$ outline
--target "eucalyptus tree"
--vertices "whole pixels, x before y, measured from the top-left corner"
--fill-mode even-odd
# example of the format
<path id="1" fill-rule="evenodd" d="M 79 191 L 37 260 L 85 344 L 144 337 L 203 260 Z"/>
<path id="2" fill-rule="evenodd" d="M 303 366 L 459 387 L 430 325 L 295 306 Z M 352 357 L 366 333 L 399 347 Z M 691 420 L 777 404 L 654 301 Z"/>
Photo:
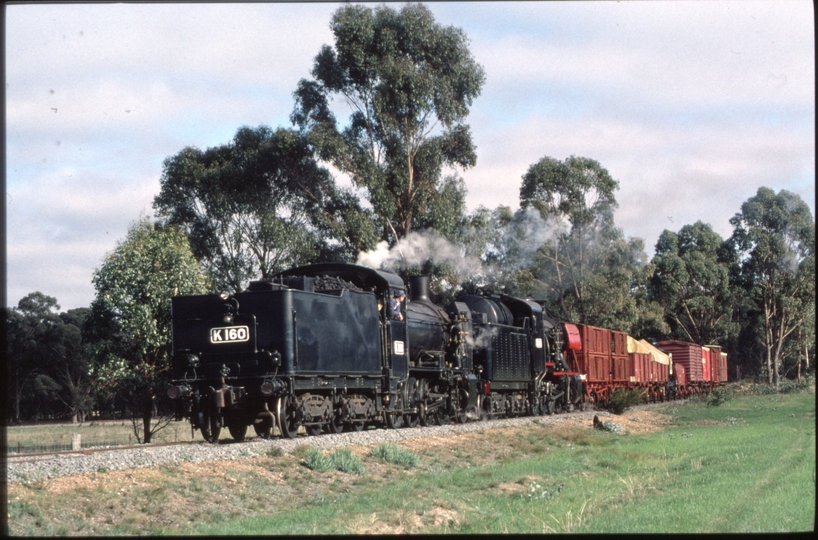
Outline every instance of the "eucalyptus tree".
<path id="1" fill-rule="evenodd" d="M 601 309 L 611 301 L 610 294 L 616 294 L 622 313 L 617 318 L 621 319 L 632 307 L 626 307 L 630 276 L 645 260 L 639 239 L 626 240 L 622 232 L 614 226 L 613 212 L 617 206 L 614 193 L 619 184 L 597 161 L 587 158 L 571 156 L 563 162 L 547 156 L 531 166 L 524 175 L 520 193 L 521 209 L 535 209 L 542 218 L 553 224 L 553 233 L 548 241 L 541 244 L 536 256 L 537 279 L 557 308 L 566 319 L 586 324 L 600 324 L 605 321 Z"/>
<path id="2" fill-rule="evenodd" d="M 52 333 L 52 329 L 62 323 L 57 312 L 59 306 L 56 298 L 48 296 L 38 291 L 29 294 L 22 298 L 14 308 L 5 308 L 5 316 L 6 349 L 5 353 L 6 383 L 12 420 L 18 422 L 28 413 L 34 413 L 34 410 L 24 410 L 27 401 L 30 407 L 35 406 L 34 395 L 49 390 L 43 386 L 43 379 L 37 380 L 46 370 L 46 361 L 50 345 L 48 336 Z"/>
<path id="3" fill-rule="evenodd" d="M 739 333 L 738 325 L 732 317 L 734 301 L 730 277 L 731 266 L 735 263 L 735 252 L 708 224 L 698 221 L 692 225 L 686 225 L 677 233 L 666 230 L 660 235 L 656 245 L 656 253 L 652 261 L 654 271 L 650 281 L 651 297 L 664 306 L 666 319 L 671 329 L 673 338 L 704 345 L 712 343 L 724 343 Z"/>
<path id="4" fill-rule="evenodd" d="M 98 351 L 101 364 L 95 373 L 100 385 L 108 384 L 130 398 L 134 421 L 134 429 L 138 439 L 150 442 L 151 434 L 165 424 L 150 425 L 154 396 L 165 390 L 162 384 L 170 370 L 171 334 L 171 296 L 205 294 L 211 287 L 193 255 L 186 235 L 177 227 L 154 224 L 144 219 L 131 227 L 126 237 L 95 271 L 92 279 L 96 292 L 91 308 L 87 334 L 90 338 L 100 340 L 107 345 Z M 136 418 L 141 410 L 145 437 L 140 438 Z"/>
<path id="5" fill-rule="evenodd" d="M 189 147 L 165 160 L 160 192 L 154 200 L 154 208 L 167 223 L 182 226 L 187 233 L 193 252 L 217 288 L 240 292 L 250 279 L 266 278 L 293 265 L 324 260 L 349 260 L 359 251 L 373 248 L 376 239 L 374 221 L 351 192 L 337 187 L 330 173 L 316 162 L 313 149 L 306 139 L 293 130 L 261 126 L 257 128 L 241 127 L 231 142 L 204 151 Z"/>
<path id="6" fill-rule="evenodd" d="M 806 318 L 814 316 L 815 290 L 815 225 L 810 209 L 799 196 L 786 190 L 776 193 L 770 188 L 760 187 L 755 195 L 742 204 L 741 211 L 730 220 L 735 230 L 730 240 L 741 258 L 741 282 L 760 315 L 759 333 L 765 350 L 764 361 L 769 383 L 778 385 L 783 352 L 786 342 L 795 338 L 799 329 L 804 330 Z"/>
<path id="7" fill-rule="evenodd" d="M 397 11 L 386 5 L 373 8 L 357 5 L 346 5 L 335 12 L 330 23 L 335 39 L 334 48 L 324 44 L 315 60 L 310 79 L 301 79 L 295 92 L 296 103 L 291 119 L 311 141 L 321 158 L 350 176 L 355 185 L 364 190 L 383 230 L 382 237 L 393 245 L 416 228 L 428 227 L 438 228 L 452 221 L 452 212 L 462 212 L 464 191 L 456 176 L 443 177 L 444 167 L 472 167 L 477 161 L 469 127 L 464 122 L 474 99 L 479 95 L 485 79 L 484 71 L 471 55 L 466 34 L 460 29 L 437 24 L 430 10 L 421 4 L 408 4 Z M 333 97 L 342 98 L 352 109 L 348 125 L 340 126 L 330 105 Z"/>

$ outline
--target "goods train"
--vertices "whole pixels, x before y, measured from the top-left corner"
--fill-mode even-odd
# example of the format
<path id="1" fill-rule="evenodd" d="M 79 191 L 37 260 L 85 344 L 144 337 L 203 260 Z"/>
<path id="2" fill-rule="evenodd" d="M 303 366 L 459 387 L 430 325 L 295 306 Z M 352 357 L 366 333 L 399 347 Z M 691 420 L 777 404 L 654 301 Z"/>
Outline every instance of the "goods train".
<path id="1" fill-rule="evenodd" d="M 652 400 L 698 393 L 726 379 L 726 356 L 717 347 L 709 348 L 706 365 L 701 362 L 703 348 L 680 342 L 667 342 L 665 349 L 681 360 L 672 365 L 670 356 L 621 332 L 562 322 L 536 301 L 508 296 L 463 295 L 446 307 L 431 301 L 428 276 L 411 277 L 407 285 L 396 273 L 343 263 L 320 263 L 283 271 L 268 281 L 252 281 L 243 293 L 176 297 L 172 299 L 173 360 L 168 396 L 175 401 L 177 419 L 187 418 L 207 441 L 217 441 L 224 426 L 235 440 L 244 440 L 250 425 L 259 437 L 272 437 L 276 427 L 283 437 L 294 438 L 301 430 L 310 435 L 362 430 L 369 424 L 392 428 L 524 415 L 548 414 L 605 404 L 615 388 L 637 388 Z"/>

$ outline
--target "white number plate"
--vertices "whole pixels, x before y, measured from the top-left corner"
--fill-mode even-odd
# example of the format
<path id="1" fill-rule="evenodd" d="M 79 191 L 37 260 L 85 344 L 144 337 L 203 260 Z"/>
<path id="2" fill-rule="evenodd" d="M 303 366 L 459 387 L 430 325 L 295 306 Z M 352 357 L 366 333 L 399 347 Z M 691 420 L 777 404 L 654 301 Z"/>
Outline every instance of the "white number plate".
<path id="1" fill-rule="evenodd" d="M 210 331 L 210 341 L 213 343 L 222 343 L 243 342 L 249 340 L 249 327 L 245 326 L 235 326 L 231 327 L 213 328 Z"/>

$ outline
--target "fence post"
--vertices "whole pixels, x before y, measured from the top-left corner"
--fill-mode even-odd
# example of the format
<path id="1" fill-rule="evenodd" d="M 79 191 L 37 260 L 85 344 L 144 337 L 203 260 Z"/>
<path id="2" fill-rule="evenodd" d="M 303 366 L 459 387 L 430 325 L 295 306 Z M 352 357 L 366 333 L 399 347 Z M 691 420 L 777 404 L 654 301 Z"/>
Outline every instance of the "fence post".
<path id="1" fill-rule="evenodd" d="M 75 451 L 81 450 L 81 434 L 72 434 L 72 450 Z"/>

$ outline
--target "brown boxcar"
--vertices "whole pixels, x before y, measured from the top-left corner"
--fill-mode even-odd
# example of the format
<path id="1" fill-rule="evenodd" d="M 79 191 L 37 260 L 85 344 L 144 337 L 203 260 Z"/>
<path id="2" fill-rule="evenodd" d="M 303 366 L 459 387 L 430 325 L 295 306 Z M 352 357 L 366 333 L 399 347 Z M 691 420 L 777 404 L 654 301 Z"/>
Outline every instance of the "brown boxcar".
<path id="1" fill-rule="evenodd" d="M 710 348 L 706 346 L 702 346 L 702 379 L 705 381 L 712 381 L 711 361 Z"/>
<path id="2" fill-rule="evenodd" d="M 728 370 L 727 357 L 727 353 L 721 352 L 720 355 L 719 372 L 720 382 L 725 383 L 728 381 Z"/>
<path id="3" fill-rule="evenodd" d="M 613 376 L 614 382 L 628 382 L 630 375 L 628 351 L 628 333 L 611 330 L 611 357 Z"/>
<path id="4" fill-rule="evenodd" d="M 593 382 L 610 382 L 612 369 L 611 360 L 611 330 L 585 325 L 573 325 L 569 323 L 565 323 L 566 334 L 570 337 L 574 332 L 573 326 L 581 339 L 581 350 L 567 348 L 566 355 L 571 371 L 578 372 L 586 375 L 586 381 Z"/>
<path id="5" fill-rule="evenodd" d="M 710 355 L 711 381 L 718 383 L 727 383 L 727 372 L 726 353 L 723 353 L 721 347 L 717 345 L 706 345 L 710 350 Z"/>
<path id="6" fill-rule="evenodd" d="M 630 371 L 629 378 L 631 382 L 640 383 L 650 382 L 651 378 L 651 357 L 649 353 L 634 352 L 628 354 Z"/>
<path id="7" fill-rule="evenodd" d="M 688 383 L 703 382 L 702 361 L 702 347 L 699 345 L 676 340 L 669 340 L 657 343 L 657 346 L 661 349 L 672 354 L 674 362 L 684 365 Z"/>
<path id="8" fill-rule="evenodd" d="M 687 380 L 684 367 L 681 363 L 674 362 L 673 366 L 673 370 L 676 380 L 677 384 L 682 386 L 687 384 Z"/>

